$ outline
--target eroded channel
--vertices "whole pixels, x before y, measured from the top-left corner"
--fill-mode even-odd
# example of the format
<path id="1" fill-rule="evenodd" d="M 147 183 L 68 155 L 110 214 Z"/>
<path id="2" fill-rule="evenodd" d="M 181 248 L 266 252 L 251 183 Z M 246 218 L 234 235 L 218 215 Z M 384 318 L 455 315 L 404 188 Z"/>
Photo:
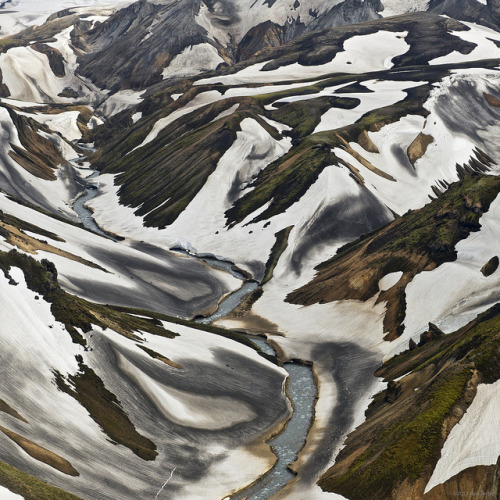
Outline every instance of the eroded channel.
<path id="1" fill-rule="evenodd" d="M 272 468 L 252 485 L 229 497 L 232 500 L 267 500 L 286 486 L 296 475 L 288 466 L 294 462 L 305 443 L 312 419 L 315 399 L 317 391 L 311 367 L 297 362 L 288 362 L 283 365 L 288 374 L 287 395 L 293 407 L 292 416 L 280 434 L 267 442 L 272 448 L 277 458 L 276 462 Z M 196 319 L 198 323 L 209 324 L 228 315 L 250 294 L 258 287 L 258 282 L 250 279 L 229 261 L 219 259 L 211 255 L 196 255 L 179 248 L 173 249 L 194 259 L 202 260 L 211 266 L 228 272 L 243 282 L 241 287 L 221 300 L 216 310 L 209 316 Z M 98 194 L 98 186 L 88 181 L 98 176 L 100 172 L 96 171 L 84 179 L 88 183 L 82 194 L 73 202 L 73 207 L 85 227 L 99 234 L 109 237 L 96 223 L 90 210 L 84 204 Z M 275 356 L 275 351 L 264 339 L 252 336 L 251 340 L 261 348 L 263 352 Z"/>

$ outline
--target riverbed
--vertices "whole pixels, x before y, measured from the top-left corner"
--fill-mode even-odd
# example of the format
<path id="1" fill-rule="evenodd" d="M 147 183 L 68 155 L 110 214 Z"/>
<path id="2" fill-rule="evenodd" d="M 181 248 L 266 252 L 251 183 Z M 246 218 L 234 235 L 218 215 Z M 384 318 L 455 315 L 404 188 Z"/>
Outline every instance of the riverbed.
<path id="1" fill-rule="evenodd" d="M 296 475 L 287 466 L 296 460 L 298 454 L 304 445 L 311 425 L 315 399 L 317 391 L 311 367 L 297 362 L 287 362 L 283 366 L 288 373 L 287 395 L 293 408 L 293 413 L 282 432 L 268 442 L 277 458 L 276 462 L 269 472 L 258 479 L 251 487 L 231 496 L 231 500 L 241 500 L 245 498 L 250 500 L 266 500 L 284 488 Z M 197 319 L 197 323 L 209 324 L 228 315 L 249 295 L 258 288 L 258 282 L 249 278 L 236 268 L 232 262 L 209 255 L 196 255 L 176 247 L 174 250 L 197 260 L 201 260 L 211 267 L 222 270 L 231 274 L 242 281 L 242 286 L 220 301 L 215 311 L 209 316 Z M 99 171 L 95 171 L 85 178 L 87 185 L 82 193 L 73 203 L 73 207 L 79 218 L 86 228 L 98 234 L 109 237 L 96 223 L 90 210 L 84 204 L 98 195 L 98 184 L 87 182 L 99 175 Z M 263 338 L 253 337 L 250 339 L 255 343 L 265 352 L 274 356 L 277 355 L 274 350 Z"/>

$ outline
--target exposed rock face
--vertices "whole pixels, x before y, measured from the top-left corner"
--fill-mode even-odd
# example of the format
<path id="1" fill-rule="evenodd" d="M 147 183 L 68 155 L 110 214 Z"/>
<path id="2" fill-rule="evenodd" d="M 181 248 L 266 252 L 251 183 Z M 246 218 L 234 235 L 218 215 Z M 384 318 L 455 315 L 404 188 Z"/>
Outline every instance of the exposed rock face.
<path id="1" fill-rule="evenodd" d="M 379 151 L 377 147 L 370 138 L 368 134 L 367 130 L 363 130 L 361 134 L 359 135 L 358 140 L 359 145 L 364 149 L 369 152 L 374 153 L 379 153 Z"/>
<path id="2" fill-rule="evenodd" d="M 493 492 L 496 499 L 499 487 L 498 466 L 474 467 L 463 471 L 425 495 L 424 490 L 440 455 L 439 451 L 455 425 L 460 421 L 475 397 L 479 383 L 489 383 L 498 379 L 498 370 L 491 374 L 487 366 L 489 362 L 496 363 L 500 321 L 500 308 L 495 306 L 455 333 L 441 336 L 419 348 L 404 352 L 390 359 L 375 373 L 388 381 L 387 389 L 375 396 L 366 413 L 366 421 L 348 437 L 334 465 L 320 479 L 319 484 L 324 490 L 339 493 L 347 498 L 372 500 L 409 498 L 414 499 L 451 499 L 461 492 Z M 486 495 L 478 498 L 491 498 Z"/>
<path id="3" fill-rule="evenodd" d="M 500 107 L 500 100 L 494 96 L 485 92 L 483 94 L 489 104 L 494 107 Z"/>
<path id="4" fill-rule="evenodd" d="M 413 164 L 424 155 L 426 151 L 428 146 L 435 140 L 431 135 L 420 133 L 418 135 L 410 145 L 407 150 L 407 154 L 410 161 Z"/>
<path id="5" fill-rule="evenodd" d="M 492 498 L 499 498 L 500 492 L 500 465 L 497 461 L 497 465 L 472 467 L 462 471 L 445 482 L 436 486 L 422 497 L 425 500 L 435 500 L 450 499 L 460 497 L 457 493 L 464 493 L 468 492 L 473 493 L 475 498 L 485 499 Z"/>
<path id="6" fill-rule="evenodd" d="M 333 7 L 328 11 L 317 18 L 310 26 L 311 30 L 327 28 L 338 26 L 358 23 L 380 18 L 379 12 L 383 10 L 383 6 L 380 0 L 346 0 L 338 4 Z"/>
<path id="7" fill-rule="evenodd" d="M 10 91 L 6 84 L 3 83 L 3 77 L 1 69 L 0 72 L 0 97 L 7 97 L 11 96 Z"/>
<path id="8" fill-rule="evenodd" d="M 243 38 L 238 46 L 236 60 L 239 61 L 247 59 L 258 54 L 265 48 L 279 46 L 289 41 L 305 31 L 305 25 L 293 20 L 291 22 L 281 26 L 270 21 L 260 24 L 249 31 Z"/>
<path id="9" fill-rule="evenodd" d="M 380 294 L 378 301 L 387 301 L 387 311 L 384 321 L 384 331 L 388 332 L 387 339 L 391 340 L 402 334 L 402 324 L 406 313 L 405 290 L 408 283 L 420 272 L 433 269 L 444 262 L 456 260 L 455 244 L 473 231 L 477 231 L 480 227 L 478 222 L 482 213 L 496 196 L 500 187 L 500 181 L 492 180 L 495 185 L 492 192 L 488 186 L 492 177 L 484 176 L 480 182 L 485 190 L 474 200 L 467 200 L 469 190 L 478 188 L 477 173 L 465 181 L 453 184 L 443 196 L 421 209 L 407 214 L 368 236 L 342 247 L 333 258 L 317 267 L 318 273 L 312 281 L 286 296 L 289 302 L 308 305 L 346 299 L 367 300 L 378 292 L 378 284 L 380 279 L 390 272 L 402 271 L 403 275 L 399 282 L 389 290 Z M 438 328 L 432 329 L 431 337 L 437 333 Z"/>
<path id="10" fill-rule="evenodd" d="M 428 11 L 449 16 L 461 20 L 482 24 L 494 29 L 498 29 L 500 21 L 500 2 L 497 0 L 488 0 L 486 5 L 476 0 L 431 0 L 428 7 Z"/>
<path id="11" fill-rule="evenodd" d="M 180 54 L 186 47 L 203 43 L 215 44 L 207 37 L 206 30 L 197 24 L 194 19 L 198 9 L 196 0 L 179 3 L 172 2 L 171 5 L 156 5 L 142 0 L 119 11 L 104 23 L 97 26 L 85 36 L 85 44 L 92 53 L 80 57 L 79 73 L 89 78 L 101 88 L 115 89 L 126 88 L 139 89 L 162 80 L 162 71 L 176 55 Z M 166 32 L 172 36 L 165 36 Z"/>
<path id="12" fill-rule="evenodd" d="M 482 267 L 481 271 L 484 276 L 487 277 L 493 274 L 497 269 L 499 265 L 499 258 L 498 256 L 494 256 Z"/>
<path id="13" fill-rule="evenodd" d="M 420 336 L 420 341 L 418 345 L 420 347 L 426 343 L 432 340 L 434 340 L 444 335 L 444 333 L 437 326 L 432 323 L 429 323 L 429 327 L 427 331 L 422 333 Z"/>
<path id="14" fill-rule="evenodd" d="M 47 55 L 52 72 L 58 77 L 64 77 L 65 73 L 64 60 L 62 54 L 58 50 L 43 43 L 38 43 L 38 42 L 31 45 L 32 48 L 37 51 L 46 55 Z"/>

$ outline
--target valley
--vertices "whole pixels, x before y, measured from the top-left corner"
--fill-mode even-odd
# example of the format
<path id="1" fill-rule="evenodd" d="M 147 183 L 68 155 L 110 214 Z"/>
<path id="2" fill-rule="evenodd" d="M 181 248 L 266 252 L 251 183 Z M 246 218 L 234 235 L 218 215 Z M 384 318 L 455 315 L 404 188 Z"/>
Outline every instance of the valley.
<path id="1" fill-rule="evenodd" d="M 49 1 L 14 0 L 0 6 L 0 362 L 0 498 L 164 499 L 450 499 L 473 492 L 488 498 L 500 492 L 498 427 L 499 329 L 498 325 L 500 208 L 500 5 L 495 1 L 426 2 L 377 0 L 244 2 L 240 0 Z"/>

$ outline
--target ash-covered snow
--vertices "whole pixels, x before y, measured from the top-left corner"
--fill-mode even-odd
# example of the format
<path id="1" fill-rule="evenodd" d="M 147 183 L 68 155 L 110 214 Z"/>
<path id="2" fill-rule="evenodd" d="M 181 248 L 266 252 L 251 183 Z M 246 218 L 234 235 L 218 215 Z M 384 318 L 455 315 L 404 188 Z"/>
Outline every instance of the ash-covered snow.
<path id="1" fill-rule="evenodd" d="M 197 81 L 199 85 L 219 83 L 227 85 L 242 85 L 250 83 L 271 83 L 289 80 L 303 79 L 305 74 L 309 78 L 315 78 L 332 73 L 341 73 L 356 74 L 392 68 L 392 59 L 407 52 L 410 47 L 405 40 L 406 32 L 390 32 L 382 30 L 372 34 L 355 36 L 344 42 L 344 51 L 339 52 L 332 61 L 321 65 L 311 66 L 305 66 L 295 63 L 280 67 L 274 70 L 266 71 L 262 70 L 268 61 L 250 66 L 234 74 L 207 78 Z"/>
<path id="2" fill-rule="evenodd" d="M 217 66 L 224 61 L 214 46 L 208 43 L 204 43 L 197 45 L 186 47 L 181 53 L 174 57 L 168 66 L 163 71 L 161 76 L 165 79 L 179 77 L 186 77 L 196 75 L 200 73 L 216 69 Z"/>

